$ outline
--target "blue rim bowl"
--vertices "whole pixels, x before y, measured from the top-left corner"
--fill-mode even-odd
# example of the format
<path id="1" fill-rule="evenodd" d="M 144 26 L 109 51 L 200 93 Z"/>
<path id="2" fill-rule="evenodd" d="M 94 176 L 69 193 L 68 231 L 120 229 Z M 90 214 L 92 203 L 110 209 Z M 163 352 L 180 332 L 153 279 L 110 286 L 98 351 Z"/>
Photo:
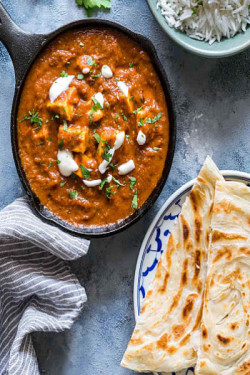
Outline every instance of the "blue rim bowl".
<path id="1" fill-rule="evenodd" d="M 160 9 L 157 9 L 157 0 L 147 0 L 150 9 L 159 24 L 169 37 L 173 40 L 178 44 L 187 50 L 200 56 L 214 58 L 220 58 L 230 56 L 243 51 L 247 49 L 250 45 L 250 27 L 248 27 L 245 33 L 239 33 L 233 37 L 229 39 L 224 39 L 220 42 L 215 42 L 211 45 L 206 42 L 193 39 L 188 36 L 184 33 L 175 29 L 170 27 L 162 14 Z"/>

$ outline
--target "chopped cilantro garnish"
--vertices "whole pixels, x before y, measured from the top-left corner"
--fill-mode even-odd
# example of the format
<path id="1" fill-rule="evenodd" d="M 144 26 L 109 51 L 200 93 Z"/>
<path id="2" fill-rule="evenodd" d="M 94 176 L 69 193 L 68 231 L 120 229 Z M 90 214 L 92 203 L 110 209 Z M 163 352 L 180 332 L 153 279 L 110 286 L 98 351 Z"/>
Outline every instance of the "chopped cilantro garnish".
<path id="1" fill-rule="evenodd" d="M 138 127 L 140 127 L 144 126 L 143 121 L 143 120 L 144 119 L 140 118 L 138 123 Z"/>
<path id="2" fill-rule="evenodd" d="M 60 75 L 62 77 L 68 77 L 68 73 L 64 71 L 62 71 Z"/>
<path id="3" fill-rule="evenodd" d="M 68 130 L 67 121 L 65 120 L 63 120 L 63 130 L 66 131 Z"/>
<path id="4" fill-rule="evenodd" d="M 121 114 L 125 122 L 126 121 L 128 120 L 125 114 L 124 113 L 123 111 L 122 114 Z"/>
<path id="5" fill-rule="evenodd" d="M 84 75 L 82 74 L 78 74 L 77 77 L 78 80 L 83 80 L 84 79 Z"/>
<path id="6" fill-rule="evenodd" d="M 134 185 L 136 182 L 136 178 L 131 176 L 130 178 L 129 176 L 130 181 L 130 185 L 129 185 L 131 190 L 133 190 Z"/>
<path id="7" fill-rule="evenodd" d="M 131 140 L 130 135 L 127 134 L 126 137 L 126 139 L 127 137 L 129 144 Z"/>
<path id="8" fill-rule="evenodd" d="M 107 178 L 104 178 L 101 183 L 100 186 L 101 191 L 102 190 L 104 186 L 107 182 Z"/>
<path id="9" fill-rule="evenodd" d="M 142 106 L 133 111 L 134 114 L 136 114 L 140 111 L 141 111 L 143 107 Z"/>
<path id="10" fill-rule="evenodd" d="M 112 192 L 113 185 L 109 186 L 111 187 L 106 188 L 106 192 L 105 190 L 106 194 L 106 197 L 109 199 L 111 199 L 111 194 L 115 195 L 114 194 L 116 193 Z"/>
<path id="11" fill-rule="evenodd" d="M 117 126 L 120 131 L 121 127 L 121 126 L 119 125 Z"/>
<path id="12" fill-rule="evenodd" d="M 90 172 L 85 166 L 81 165 L 80 164 L 81 171 L 84 179 L 87 180 L 90 178 Z"/>
<path id="13" fill-rule="evenodd" d="M 42 126 L 42 120 L 39 116 L 38 112 L 34 111 L 36 110 L 34 108 L 33 111 L 28 111 L 19 122 L 22 122 L 26 120 L 30 120 L 31 124 L 37 124 L 37 127 L 34 129 L 36 130 L 40 129 Z"/>
<path id="14" fill-rule="evenodd" d="M 87 63 L 89 66 L 93 66 L 95 62 L 92 58 L 93 57 L 88 57 L 87 62 Z"/>
<path id="15" fill-rule="evenodd" d="M 75 190 L 71 190 L 69 193 L 69 197 L 72 199 L 73 199 L 77 198 L 78 194 L 79 193 Z"/>
<path id="16" fill-rule="evenodd" d="M 119 116 L 119 112 L 117 112 L 116 115 L 116 120 Z"/>
<path id="17" fill-rule="evenodd" d="M 153 150 L 155 151 L 157 151 L 161 148 L 158 147 L 154 147 Z"/>
<path id="18" fill-rule="evenodd" d="M 114 165 L 111 163 L 110 162 L 110 166 L 112 169 L 113 170 L 117 168 L 118 164 Z"/>
<path id="19" fill-rule="evenodd" d="M 61 184 L 60 182 L 60 187 L 63 187 L 66 183 L 67 182 L 62 182 Z"/>
<path id="20" fill-rule="evenodd" d="M 101 138 L 99 134 L 97 133 L 96 133 L 93 135 L 97 142 L 98 144 L 100 142 Z"/>
<path id="21" fill-rule="evenodd" d="M 102 76 L 101 75 L 100 72 L 99 74 L 95 74 L 91 76 L 94 78 L 98 78 Z"/>
<path id="22" fill-rule="evenodd" d="M 62 150 L 64 142 L 64 139 L 62 138 L 59 143 L 59 149 Z"/>
<path id="23" fill-rule="evenodd" d="M 132 203 L 131 204 L 131 208 L 133 209 L 137 209 L 138 207 L 138 194 L 137 189 L 136 191 L 133 195 Z"/>
<path id="24" fill-rule="evenodd" d="M 146 123 L 151 124 L 157 122 L 162 116 L 162 114 L 160 113 L 156 115 L 153 119 L 149 118 L 146 120 Z"/>
<path id="25" fill-rule="evenodd" d="M 65 62 L 67 63 L 65 64 L 68 69 L 69 64 L 70 66 L 70 61 L 67 61 L 69 62 Z"/>
<path id="26" fill-rule="evenodd" d="M 134 63 L 132 62 L 130 62 L 129 65 L 129 67 L 133 67 Z"/>
<path id="27" fill-rule="evenodd" d="M 56 164 L 58 164 L 62 163 L 61 162 L 58 158 L 56 162 L 58 163 Z"/>
<path id="28" fill-rule="evenodd" d="M 77 177 L 78 176 L 74 173 L 73 172 L 70 176 L 71 179 L 76 179 Z"/>
<path id="29" fill-rule="evenodd" d="M 41 142 L 36 145 L 39 145 L 37 146 L 44 145 L 44 142 Z"/>
<path id="30" fill-rule="evenodd" d="M 51 139 L 50 137 L 45 139 L 50 142 L 52 141 L 52 138 Z"/>
<path id="31" fill-rule="evenodd" d="M 131 100 L 131 102 L 134 98 L 132 95 L 129 100 Z"/>
<path id="32" fill-rule="evenodd" d="M 116 178 L 112 176 L 113 181 L 117 184 L 117 188 L 121 186 L 126 186 L 124 184 L 120 183 L 120 181 L 116 179 Z"/>
<path id="33" fill-rule="evenodd" d="M 52 162 L 50 161 L 48 165 L 48 169 L 49 168 L 52 166 Z"/>

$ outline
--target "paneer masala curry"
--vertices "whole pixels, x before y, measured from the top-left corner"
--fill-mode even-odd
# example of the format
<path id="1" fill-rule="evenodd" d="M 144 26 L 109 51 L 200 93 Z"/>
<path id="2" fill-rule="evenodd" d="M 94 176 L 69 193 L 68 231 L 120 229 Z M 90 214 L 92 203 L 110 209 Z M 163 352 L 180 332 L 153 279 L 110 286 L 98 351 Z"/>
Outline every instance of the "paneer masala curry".
<path id="1" fill-rule="evenodd" d="M 53 41 L 36 60 L 27 76 L 21 96 L 18 114 L 18 139 L 20 159 L 31 188 L 45 207 L 55 215 L 76 227 L 99 226 L 115 223 L 129 216 L 143 204 L 151 194 L 161 177 L 167 155 L 169 136 L 169 121 L 165 97 L 161 84 L 148 55 L 141 47 L 123 33 L 110 29 L 97 28 L 89 30 L 75 30 L 63 34 Z"/>

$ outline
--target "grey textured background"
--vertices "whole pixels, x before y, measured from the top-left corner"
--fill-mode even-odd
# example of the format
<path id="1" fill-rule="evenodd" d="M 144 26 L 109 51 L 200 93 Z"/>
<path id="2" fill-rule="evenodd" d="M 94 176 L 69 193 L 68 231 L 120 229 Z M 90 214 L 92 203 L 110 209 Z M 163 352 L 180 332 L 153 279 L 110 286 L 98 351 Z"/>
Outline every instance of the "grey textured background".
<path id="1" fill-rule="evenodd" d="M 163 191 L 157 202 L 147 215 L 137 224 L 122 234 L 106 239 L 92 241 L 88 256 L 72 264 L 73 269 L 86 289 L 88 296 L 88 302 L 78 320 L 70 331 L 59 334 L 34 334 L 34 342 L 42 373 L 50 375 L 132 375 L 130 371 L 121 368 L 119 364 L 134 325 L 132 293 L 134 272 L 139 248 L 146 231 L 152 219 L 163 203 L 176 189 L 196 175 L 207 154 L 210 154 L 221 169 L 234 169 L 250 172 L 250 155 L 249 151 L 250 131 L 250 70 L 250 50 L 227 59 L 211 60 L 197 57 L 186 52 L 172 42 L 157 25 L 150 12 L 145 0 L 112 0 L 112 10 L 108 12 L 99 12 L 97 17 L 110 19 L 121 23 L 135 31 L 143 33 L 153 41 L 168 75 L 175 104 L 178 129 L 176 151 L 170 175 Z M 0 116 L 1 122 L 0 145 L 0 209 L 23 194 L 22 188 L 15 169 L 11 150 L 9 128 L 11 106 L 14 89 L 14 72 L 11 61 L 5 48 L 0 43 Z M 77 6 L 74 0 L 1 0 L 13 18 L 23 29 L 33 32 L 49 32 L 68 22 L 86 17 L 85 11 Z"/>

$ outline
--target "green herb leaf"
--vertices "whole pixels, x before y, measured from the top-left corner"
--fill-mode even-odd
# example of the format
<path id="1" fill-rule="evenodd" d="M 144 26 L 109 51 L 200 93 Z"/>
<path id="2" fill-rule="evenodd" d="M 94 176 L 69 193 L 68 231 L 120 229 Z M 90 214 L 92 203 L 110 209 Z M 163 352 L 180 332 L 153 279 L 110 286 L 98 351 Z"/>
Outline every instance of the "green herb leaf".
<path id="1" fill-rule="evenodd" d="M 59 149 L 62 150 L 63 149 L 64 139 L 62 138 L 59 143 Z"/>
<path id="2" fill-rule="evenodd" d="M 77 198 L 78 194 L 79 193 L 75 190 L 71 190 L 69 193 L 69 197 L 72 199 L 73 199 Z"/>
<path id="3" fill-rule="evenodd" d="M 37 124 L 37 127 L 34 129 L 36 130 L 40 129 L 42 126 L 42 120 L 39 116 L 38 112 L 34 111 L 36 110 L 34 108 L 32 112 L 30 111 L 24 115 L 22 119 L 18 122 L 22 122 L 26 120 L 30 120 L 31 124 L 31 125 L 36 124 Z"/>
<path id="4" fill-rule="evenodd" d="M 83 175 L 83 177 L 86 181 L 87 180 L 90 178 L 90 172 L 85 166 L 81 165 L 80 164 L 81 171 Z"/>
<path id="5" fill-rule="evenodd" d="M 129 144 L 131 140 L 130 135 L 127 134 L 126 137 L 126 139 L 127 137 Z"/>
<path id="6" fill-rule="evenodd" d="M 68 73 L 67 73 L 64 71 L 62 71 L 60 75 L 62 77 L 68 77 Z"/>
<path id="7" fill-rule="evenodd" d="M 140 111 L 141 111 L 143 107 L 142 106 L 133 111 L 134 114 L 136 114 Z"/>
<path id="8" fill-rule="evenodd" d="M 114 165 L 111 163 L 110 162 L 110 166 L 112 169 L 113 170 L 117 168 L 118 164 Z"/>
<path id="9" fill-rule="evenodd" d="M 98 144 L 100 142 L 101 138 L 99 134 L 97 133 L 96 133 L 93 135 L 97 142 Z"/>
<path id="10" fill-rule="evenodd" d="M 52 166 L 52 162 L 50 161 L 48 165 L 48 169 L 49 168 Z"/>
<path id="11" fill-rule="evenodd" d="M 107 182 L 107 178 L 104 178 L 101 183 L 100 186 L 101 191 L 102 190 L 104 186 Z"/>
<path id="12" fill-rule="evenodd" d="M 58 164 L 62 163 L 61 162 L 58 158 L 56 162 L 58 163 L 56 164 Z"/>
<path id="13" fill-rule="evenodd" d="M 111 0 L 76 0 L 77 4 L 80 6 L 85 7 L 86 10 L 91 10 L 94 8 L 100 8 L 102 7 L 106 9 L 110 9 L 111 7 Z M 89 15 L 91 15 L 91 13 L 86 13 Z"/>
<path id="14" fill-rule="evenodd" d="M 133 209 L 137 209 L 138 207 L 138 194 L 137 189 L 136 191 L 133 195 L 132 203 L 131 204 L 131 208 Z"/>
<path id="15" fill-rule="evenodd" d="M 93 66 L 95 62 L 92 58 L 93 57 L 88 57 L 87 62 L 87 63 L 89 66 Z"/>
<path id="16" fill-rule="evenodd" d="M 51 142 L 52 140 L 52 138 L 46 138 L 47 141 Z"/>
<path id="17" fill-rule="evenodd" d="M 126 186 L 118 181 L 120 180 L 118 180 L 114 177 L 112 176 L 113 181 L 119 186 L 116 187 L 124 186 Z"/>
<path id="18" fill-rule="evenodd" d="M 84 75 L 82 74 L 78 74 L 77 77 L 78 80 L 83 80 L 84 79 Z"/>
<path id="19" fill-rule="evenodd" d="M 140 127 L 144 126 L 143 121 L 143 120 L 144 119 L 140 118 L 138 123 L 138 127 Z"/>
<path id="20" fill-rule="evenodd" d="M 62 182 L 61 184 L 60 182 L 60 187 L 63 187 L 66 183 L 67 182 Z"/>
<path id="21" fill-rule="evenodd" d="M 39 145 L 44 145 L 44 142 L 40 142 L 36 145 L 41 146 Z"/>
<path id="22" fill-rule="evenodd" d="M 122 114 L 121 114 L 125 122 L 126 121 L 128 120 L 125 114 L 124 113 L 123 111 Z"/>
<path id="23" fill-rule="evenodd" d="M 160 113 L 156 115 L 153 119 L 149 118 L 146 120 L 146 123 L 151 124 L 157 122 L 162 116 L 162 114 Z"/>
<path id="24" fill-rule="evenodd" d="M 132 62 L 130 62 L 129 65 L 129 67 L 133 67 L 134 63 Z"/>
<path id="25" fill-rule="evenodd" d="M 63 120 L 63 130 L 66 131 L 68 130 L 67 121 L 65 120 Z"/>
<path id="26" fill-rule="evenodd" d="M 97 78 L 101 77 L 101 76 L 100 72 L 99 74 L 93 74 L 92 76 L 93 78 Z"/>
<path id="27" fill-rule="evenodd" d="M 112 159 L 112 155 L 113 154 L 109 153 L 110 148 L 111 148 L 109 144 L 108 145 L 107 141 L 102 140 L 102 142 L 106 144 L 104 151 L 101 155 L 103 159 L 107 161 L 108 163 L 110 160 L 111 157 Z"/>
<path id="28" fill-rule="evenodd" d="M 69 64 L 70 66 L 70 61 L 67 61 L 69 62 L 65 62 L 67 63 L 65 64 L 68 69 Z"/>
<path id="29" fill-rule="evenodd" d="M 154 151 L 157 151 L 161 148 L 156 147 L 153 148 Z"/>
<path id="30" fill-rule="evenodd" d="M 133 188 L 136 182 L 136 178 L 131 176 L 130 178 L 129 176 L 130 181 L 130 185 L 129 185 L 131 190 L 133 190 Z"/>
<path id="31" fill-rule="evenodd" d="M 109 186 L 111 187 L 106 188 L 105 194 L 106 192 L 106 197 L 109 199 L 111 199 L 111 194 L 115 195 L 114 194 L 116 193 L 112 192 L 113 185 Z"/>

